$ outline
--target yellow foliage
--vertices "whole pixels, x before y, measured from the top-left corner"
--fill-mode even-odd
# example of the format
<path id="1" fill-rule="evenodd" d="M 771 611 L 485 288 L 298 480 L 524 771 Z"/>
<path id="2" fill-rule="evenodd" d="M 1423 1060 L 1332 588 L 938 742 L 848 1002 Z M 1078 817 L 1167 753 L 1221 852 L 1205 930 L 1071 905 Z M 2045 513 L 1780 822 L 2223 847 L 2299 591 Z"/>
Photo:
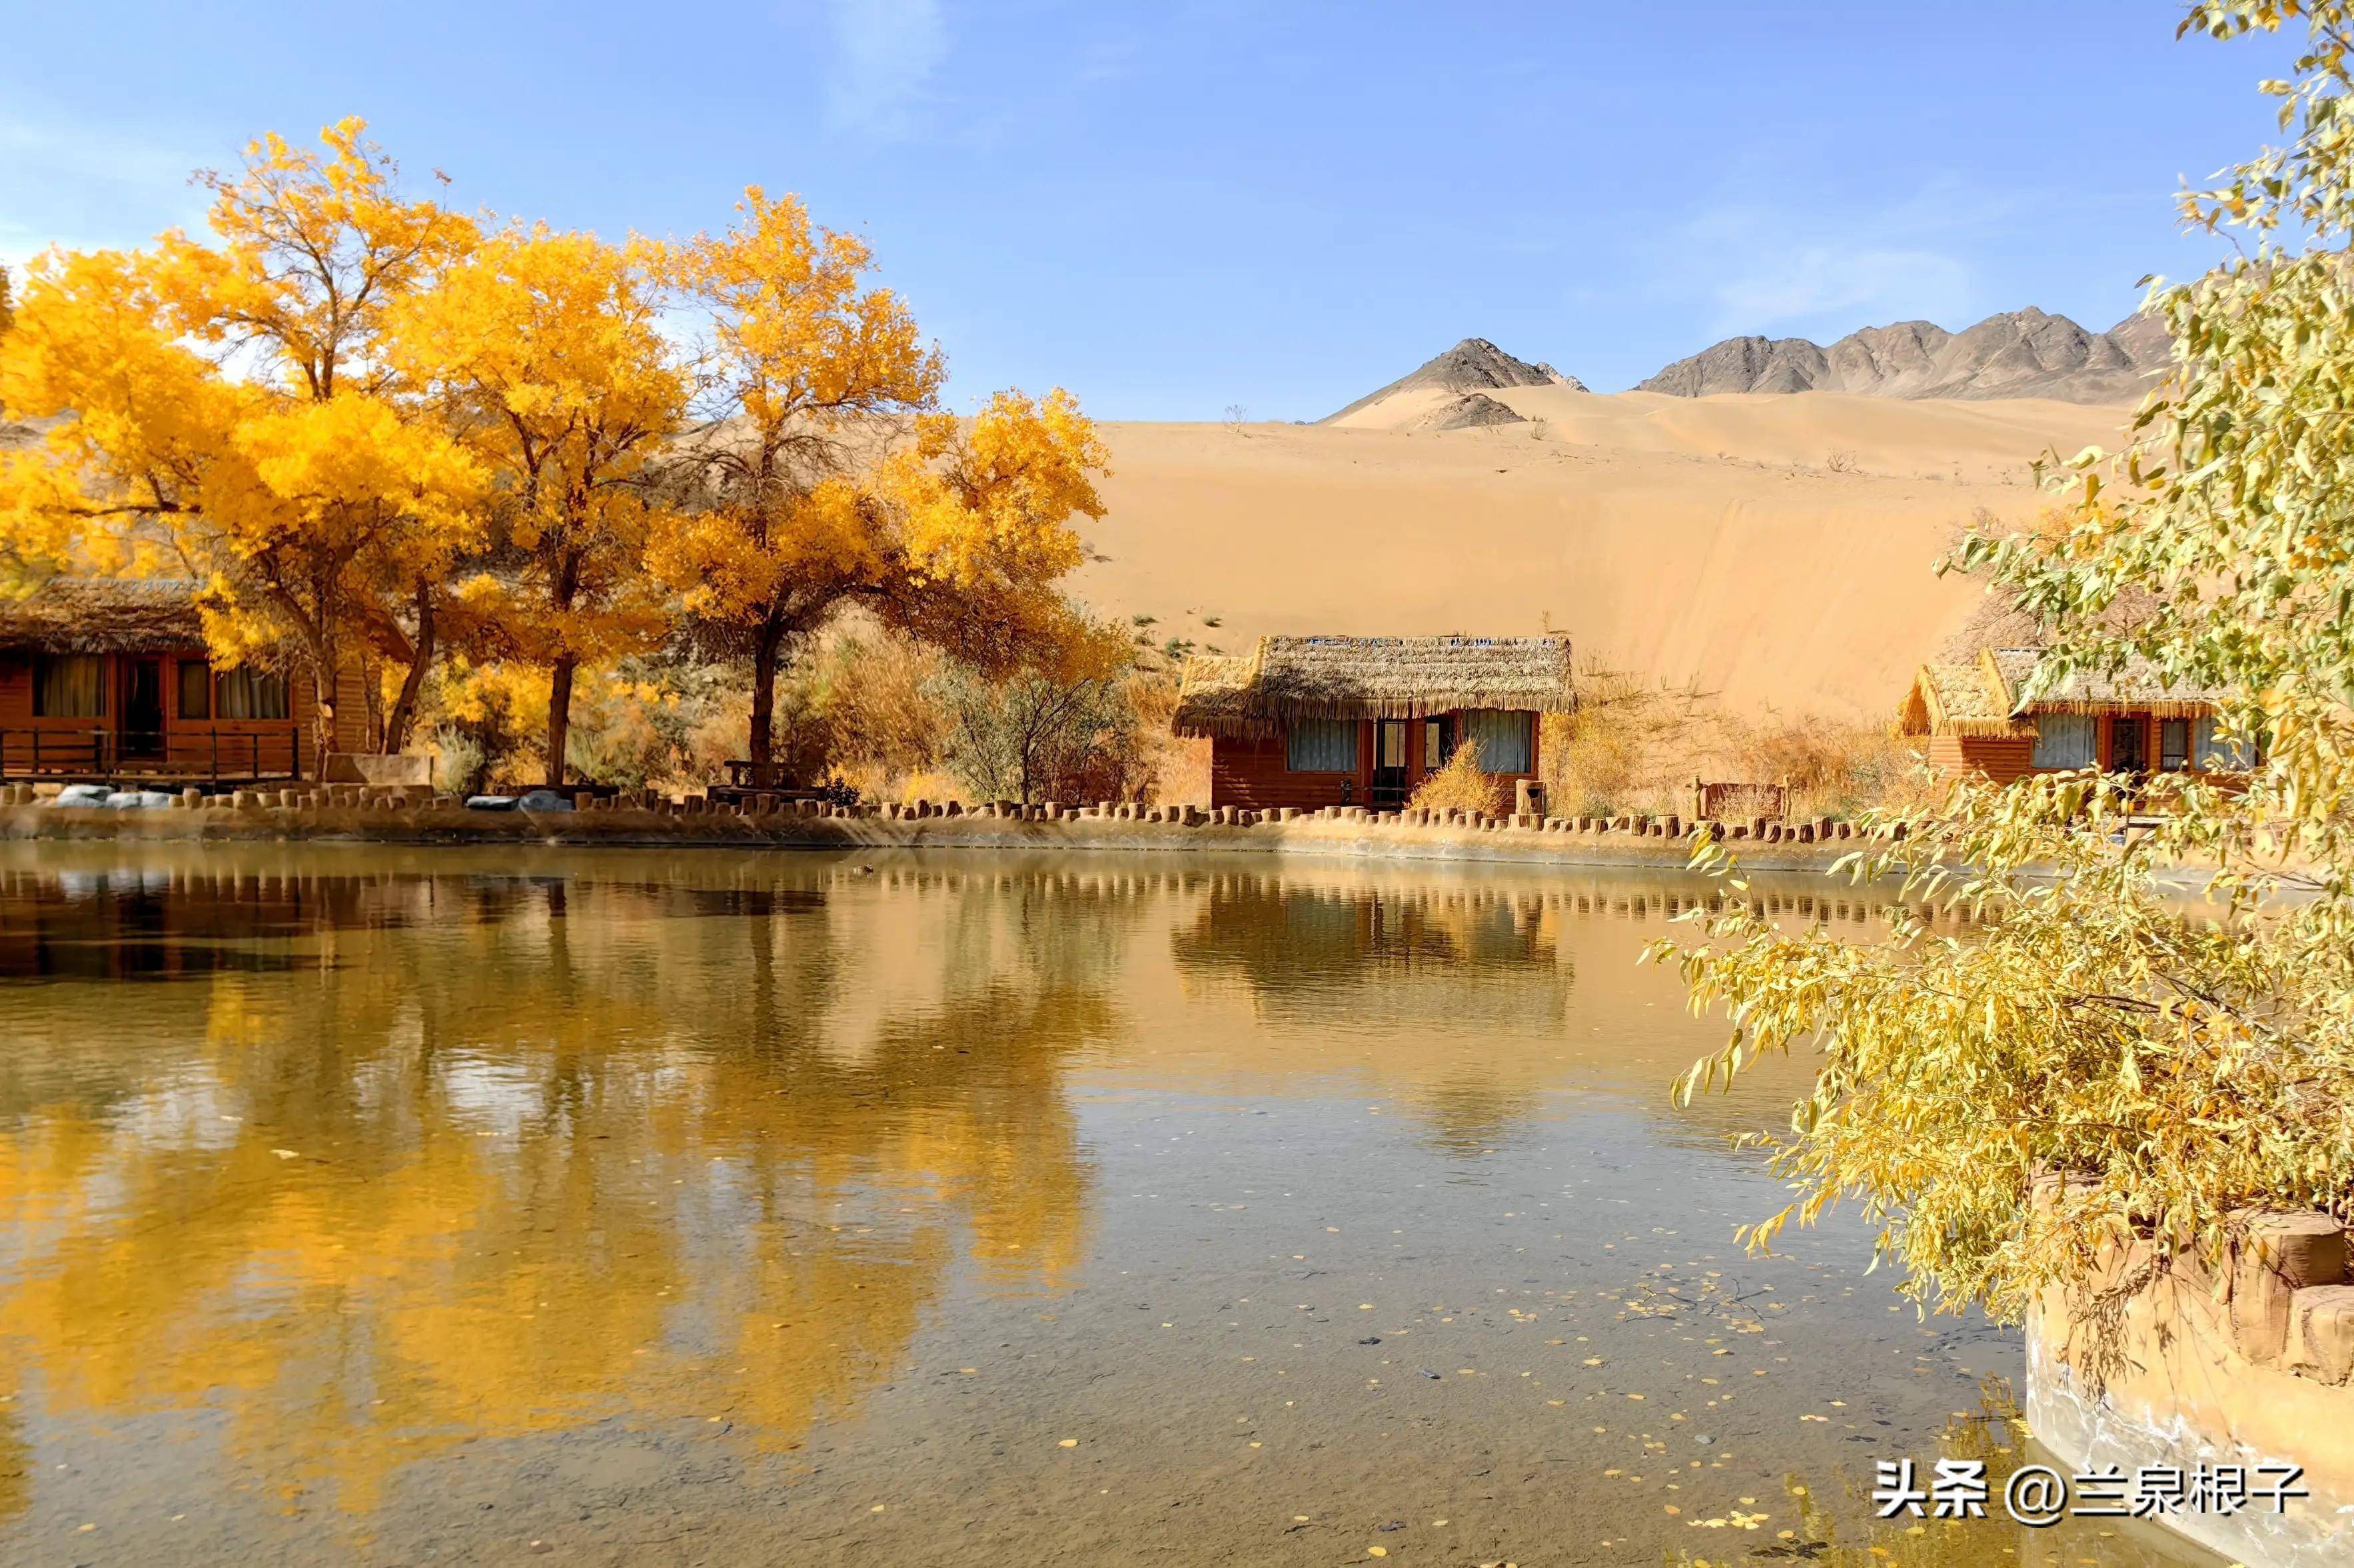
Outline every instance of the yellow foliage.
<path id="1" fill-rule="evenodd" d="M 847 476 L 846 423 L 932 404 L 945 371 L 940 355 L 921 345 L 913 318 L 890 290 L 862 287 L 872 256 L 859 238 L 812 228 L 801 202 L 790 196 L 772 200 L 758 186 L 748 189 L 734 229 L 660 249 L 656 261 L 668 282 L 709 317 L 713 348 L 704 371 L 716 384 L 710 412 L 726 422 L 684 450 L 705 483 L 704 506 L 673 517 L 648 552 L 652 569 L 682 594 L 684 609 L 702 621 L 732 632 L 757 662 L 754 756 L 763 758 L 776 656 L 784 639 L 810 631 L 844 598 L 887 593 L 895 557 L 886 521 Z"/>
<path id="2" fill-rule="evenodd" d="M 912 773 L 900 781 L 898 796 L 902 804 L 923 800 L 937 803 L 949 802 L 970 803 L 967 794 L 960 784 L 945 773 L 934 769 Z"/>
<path id="3" fill-rule="evenodd" d="M 391 622 L 384 603 L 442 570 L 476 533 L 484 474 L 415 401 L 398 396 L 381 338 L 385 317 L 477 241 L 472 222 L 432 203 L 402 199 L 390 164 L 349 119 L 322 132 L 327 155 L 298 151 L 273 134 L 250 145 L 239 175 L 197 176 L 213 194 L 210 243 L 166 233 L 151 252 L 50 253 L 37 260 L 16 323 L 0 348 L 0 399 L 18 414 L 60 418 L 39 452 L 17 452 L 0 463 L 0 548 L 15 566 L 133 570 L 159 564 L 167 552 L 210 579 L 207 627 L 225 662 L 267 648 L 290 652 L 318 683 L 320 746 L 334 736 L 334 674 L 353 641 Z"/>
<path id="4" fill-rule="evenodd" d="M 1071 394 L 1057 387 L 1040 400 L 1016 391 L 999 392 L 970 422 L 939 414 L 918 420 L 916 451 L 885 468 L 884 485 L 899 507 L 909 568 L 921 580 L 966 589 L 1048 581 L 1079 566 L 1084 551 L 1070 519 L 1104 514 L 1092 477 L 1108 471 L 1108 451 Z"/>
<path id="5" fill-rule="evenodd" d="M 630 254 L 584 233 L 557 233 L 542 227 L 492 235 L 429 291 L 408 298 L 389 319 L 391 363 L 450 409 L 473 456 L 498 485 L 497 541 L 514 559 L 514 569 L 471 584 L 469 599 L 496 631 L 502 653 L 548 670 L 547 757 L 550 780 L 562 782 L 574 673 L 581 665 L 652 645 L 667 629 L 667 611 L 644 566 L 649 545 L 669 524 L 669 513 L 649 496 L 650 463 L 684 414 L 686 382 L 663 342 L 646 281 Z"/>
<path id="6" fill-rule="evenodd" d="M 561 780 L 577 673 L 651 650 L 684 613 L 704 645 L 751 657 L 753 756 L 768 754 L 779 659 L 847 604 L 993 673 L 1019 667 L 1080 679 L 1112 665 L 1054 588 L 1084 556 L 1074 519 L 1098 515 L 1106 448 L 1070 395 L 999 393 L 969 420 L 934 412 L 945 366 L 896 293 L 874 285 L 864 242 L 812 226 L 801 201 L 748 189 L 732 229 L 679 243 L 614 245 L 540 226 L 497 229 L 399 192 L 391 163 L 346 119 L 309 151 L 264 135 L 232 173 L 197 175 L 213 198 L 205 237 L 169 232 L 146 251 L 54 252 L 37 260 L 0 353 L 0 405 L 55 422 L 40 450 L 0 455 L 0 580 L 16 584 L 63 569 L 196 574 L 216 659 L 296 663 L 315 681 L 319 746 L 332 744 L 335 676 L 355 661 L 372 670 L 391 707 L 385 733 L 398 745 L 444 646 L 481 666 L 545 670 L 546 757 Z M 708 314 L 708 344 L 695 366 L 712 422 L 684 440 L 691 385 L 657 317 L 666 296 Z"/>
<path id="7" fill-rule="evenodd" d="M 1478 741 L 1468 739 L 1459 744 L 1444 767 L 1427 776 L 1415 792 L 1408 804 L 1415 809 L 1456 810 L 1493 812 L 1502 810 L 1496 781 L 1481 768 Z"/>

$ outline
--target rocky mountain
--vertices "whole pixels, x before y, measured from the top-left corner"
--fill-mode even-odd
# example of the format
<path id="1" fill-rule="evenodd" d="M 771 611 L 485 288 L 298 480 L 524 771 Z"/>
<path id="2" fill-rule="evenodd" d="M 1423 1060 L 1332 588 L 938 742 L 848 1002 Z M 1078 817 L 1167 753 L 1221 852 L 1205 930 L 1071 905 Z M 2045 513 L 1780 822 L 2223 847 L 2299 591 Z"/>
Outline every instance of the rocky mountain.
<path id="1" fill-rule="evenodd" d="M 1956 334 L 1923 320 L 1864 328 L 1825 347 L 1801 338 L 1734 337 L 1671 364 L 1635 389 L 1690 397 L 1726 392 L 1836 391 L 1887 397 L 1972 399 L 2040 397 L 2081 403 L 2125 403 L 2146 391 L 2147 377 L 2167 364 L 2168 342 L 2162 322 L 2137 314 L 2105 333 L 2092 333 L 2068 318 L 2031 308 L 1989 317 Z"/>
<path id="2" fill-rule="evenodd" d="M 1526 422 L 1522 416 L 1505 404 L 1482 393 L 1465 393 L 1407 420 L 1401 428 L 1409 430 L 1444 430 Z"/>
<path id="3" fill-rule="evenodd" d="M 1467 338 L 1403 377 L 1378 389 L 1319 421 L 1329 424 L 1397 393 L 1432 387 L 1462 394 L 1473 394 L 1506 387 L 1559 385 L 1584 391 L 1583 384 L 1544 364 L 1532 365 L 1514 357 L 1486 339 Z M 1490 416 L 1461 420 L 1465 424 L 1502 422 Z M 1493 399 L 1480 399 L 1502 409 Z M 1458 428 L 1451 425 L 1423 428 Z"/>

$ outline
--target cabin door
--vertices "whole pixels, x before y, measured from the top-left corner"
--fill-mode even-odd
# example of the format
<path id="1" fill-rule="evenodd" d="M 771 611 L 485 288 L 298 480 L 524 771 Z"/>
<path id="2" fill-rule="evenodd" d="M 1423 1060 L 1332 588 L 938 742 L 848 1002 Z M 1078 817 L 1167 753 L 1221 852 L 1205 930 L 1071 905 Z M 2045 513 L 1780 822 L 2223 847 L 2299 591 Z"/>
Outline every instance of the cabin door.
<path id="1" fill-rule="evenodd" d="M 1402 720 L 1378 720 L 1374 722 L 1373 769 L 1371 783 L 1371 804 L 1377 808 L 1403 806 L 1410 792 L 1407 762 L 1408 722 Z"/>
<path id="2" fill-rule="evenodd" d="M 2137 773 L 2146 771 L 2148 767 L 2147 738 L 2147 724 L 2138 715 L 2113 719 L 2111 725 L 2111 748 L 2109 771 L 2119 773 Z"/>
<path id="3" fill-rule="evenodd" d="M 160 659 L 133 657 L 122 661 L 121 726 L 118 740 L 120 755 L 126 758 L 153 759 L 161 758 L 164 753 L 164 713 Z"/>

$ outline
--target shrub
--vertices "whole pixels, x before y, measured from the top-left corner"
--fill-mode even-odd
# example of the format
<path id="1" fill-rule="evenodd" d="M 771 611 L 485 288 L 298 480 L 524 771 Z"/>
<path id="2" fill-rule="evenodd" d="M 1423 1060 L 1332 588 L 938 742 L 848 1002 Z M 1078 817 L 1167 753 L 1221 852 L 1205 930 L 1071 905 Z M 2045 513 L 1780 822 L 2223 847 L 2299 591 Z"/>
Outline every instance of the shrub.
<path id="1" fill-rule="evenodd" d="M 1958 936 L 1909 915 L 1877 944 L 1779 928 L 1736 900 L 1676 956 L 1697 1006 L 1725 1009 L 1732 1040 L 1685 1076 L 1682 1094 L 1731 1079 L 1766 1052 L 1806 1049 L 1820 1065 L 1773 1158 L 1799 1197 L 1754 1235 L 1854 1199 L 1917 1298 L 2015 1318 L 2043 1287 L 2062 1285 L 2092 1340 L 2095 1377 L 2141 1267 L 2106 1280 L 2103 1264 L 2144 1241 L 2154 1271 L 2228 1255 L 2251 1209 L 2313 1209 L 2354 1217 L 2354 645 L 2345 633 L 2354 579 L 2345 501 L 2354 447 L 2343 391 L 2354 374 L 2354 341 L 2341 330 L 2353 226 L 2354 143 L 2343 134 L 2354 67 L 2338 44 L 2354 22 L 2349 0 L 2311 0 L 2299 79 L 2269 84 L 2295 140 L 2181 200 L 2194 225 L 2251 229 L 2256 244 L 2193 283 L 2154 285 L 2145 308 L 2168 326 L 2172 357 L 2117 455 L 2089 450 L 2055 476 L 2072 497 L 2065 512 L 2004 537 L 1974 532 L 1956 557 L 2052 634 L 2027 694 L 2076 673 L 2105 679 L 2137 666 L 2160 684 L 2216 690 L 2225 735 L 2270 738 L 2243 789 L 2181 784 L 2166 818 L 2136 826 L 2133 782 L 2088 773 L 2032 776 L 2003 788 L 1972 778 L 1904 821 L 1907 837 L 1857 864 L 1856 875 L 1903 874 L 1908 896 L 1970 917 Z M 2300 14 L 2213 2 L 2193 5 L 2184 30 L 2230 37 Z M 2166 878 L 2188 869 L 2207 875 L 2208 910 L 2188 912 Z M 2042 1174 L 2064 1177 L 2048 1203 L 2029 1201 Z M 2130 596 L 2148 607 L 2125 625 L 2110 613 Z"/>
<path id="2" fill-rule="evenodd" d="M 1141 793 L 1151 772 L 1134 698 L 1135 652 L 1117 629 L 1074 615 L 1052 654 L 1004 675 L 995 675 L 950 660 L 925 690 L 947 717 L 942 760 L 978 799 L 1091 800 L 1133 799 Z"/>
<path id="3" fill-rule="evenodd" d="M 1408 802 L 1414 809 L 1460 810 L 1496 813 L 1505 810 L 1498 782 L 1481 769 L 1479 742 L 1468 739 L 1459 744 L 1444 767 L 1426 776 Z"/>

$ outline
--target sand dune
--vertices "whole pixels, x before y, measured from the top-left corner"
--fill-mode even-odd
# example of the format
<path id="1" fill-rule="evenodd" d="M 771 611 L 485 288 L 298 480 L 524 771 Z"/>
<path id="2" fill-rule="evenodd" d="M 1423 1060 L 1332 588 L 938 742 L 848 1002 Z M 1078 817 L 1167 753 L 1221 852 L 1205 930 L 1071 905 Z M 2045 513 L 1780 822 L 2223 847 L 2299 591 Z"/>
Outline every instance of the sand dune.
<path id="1" fill-rule="evenodd" d="M 1673 683 L 1697 682 L 1740 709 L 1877 718 L 1892 709 L 1910 674 L 1971 609 L 1975 590 L 1931 567 L 1979 507 L 2015 519 L 2039 504 L 2027 466 L 2039 454 L 2117 441 L 2123 409 L 2035 400 L 1897 400 L 1828 393 L 1681 397 L 1635 392 L 1606 397 L 1550 385 L 1490 390 L 1528 422 L 1442 432 L 1398 429 L 1447 395 L 1417 387 L 1323 426 L 1107 425 L 1116 471 L 1104 488 L 1110 513 L 1088 535 L 1101 559 L 1078 573 L 1077 591 L 1104 610 L 1157 617 L 1151 631 L 1237 651 L 1263 631 L 1382 633 L 1570 631 L 1583 651 Z"/>

